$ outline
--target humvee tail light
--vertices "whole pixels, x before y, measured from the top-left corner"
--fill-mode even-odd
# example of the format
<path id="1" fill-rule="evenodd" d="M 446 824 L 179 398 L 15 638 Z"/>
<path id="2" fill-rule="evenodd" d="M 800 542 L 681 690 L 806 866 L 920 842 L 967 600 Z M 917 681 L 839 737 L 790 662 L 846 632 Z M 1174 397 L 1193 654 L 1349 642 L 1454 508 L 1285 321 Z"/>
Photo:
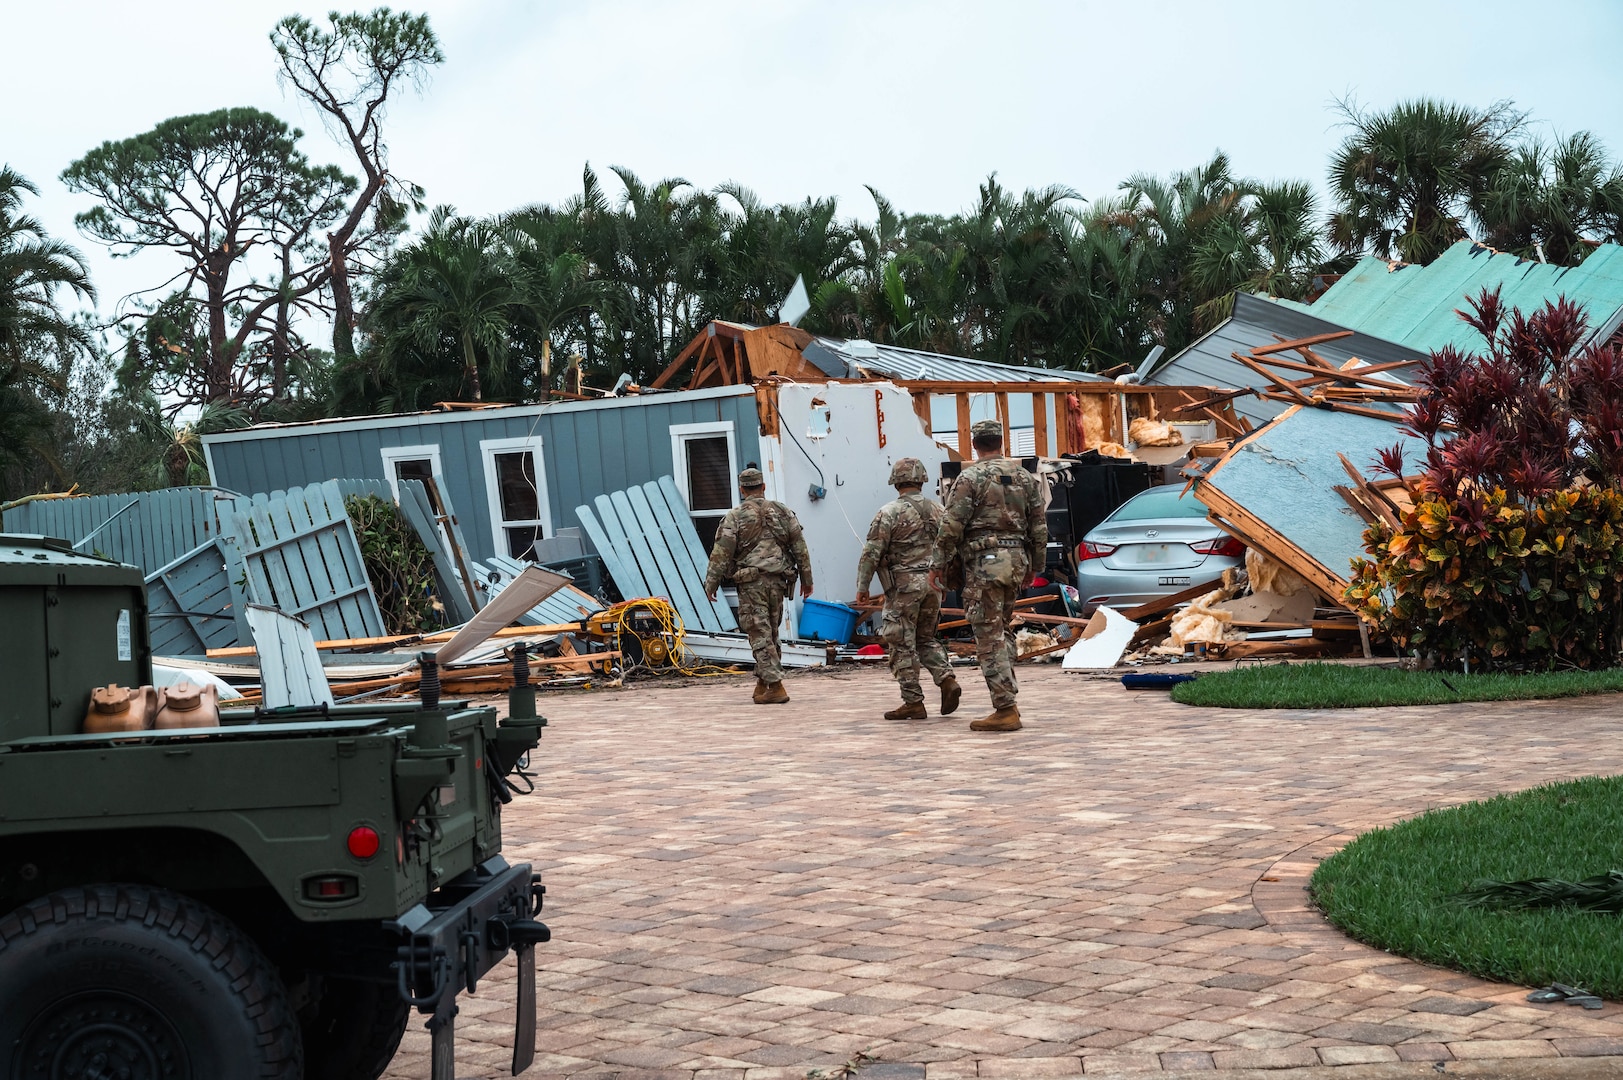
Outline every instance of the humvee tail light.
<path id="1" fill-rule="evenodd" d="M 379 835 L 373 828 L 366 826 L 358 826 L 349 833 L 347 840 L 347 848 L 351 855 L 359 859 L 370 859 L 378 853 L 381 843 Z"/>

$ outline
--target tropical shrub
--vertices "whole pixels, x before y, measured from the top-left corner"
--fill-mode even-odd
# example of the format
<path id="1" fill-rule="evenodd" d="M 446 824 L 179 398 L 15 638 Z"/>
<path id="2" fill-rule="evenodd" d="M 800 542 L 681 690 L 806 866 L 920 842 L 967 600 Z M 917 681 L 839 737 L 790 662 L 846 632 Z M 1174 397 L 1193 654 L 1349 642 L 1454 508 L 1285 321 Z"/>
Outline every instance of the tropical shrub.
<path id="1" fill-rule="evenodd" d="M 1378 522 L 1364 533 L 1369 560 L 1358 560 L 1346 597 L 1365 619 L 1406 649 L 1452 658 L 1466 653 L 1496 665 L 1603 667 L 1616 662 L 1623 642 L 1623 362 L 1616 347 L 1583 342 L 1588 324 L 1581 310 L 1563 298 L 1528 316 L 1502 308 L 1498 292 L 1483 292 L 1461 316 L 1484 337 L 1485 351 L 1471 356 L 1448 346 L 1432 355 L 1419 372 L 1420 399 L 1409 411 L 1405 432 L 1425 442 L 1422 470 L 1405 478 L 1412 504 L 1398 515 L 1398 527 Z M 1404 472 L 1401 445 L 1381 454 L 1382 469 L 1395 475 Z"/>
<path id="2" fill-rule="evenodd" d="M 444 622 L 434 596 L 436 586 L 431 555 L 415 531 L 393 503 L 376 495 L 352 496 L 345 498 L 345 507 L 355 531 L 366 570 L 379 604 L 386 630 L 389 634 L 414 634 L 438 629 Z"/>

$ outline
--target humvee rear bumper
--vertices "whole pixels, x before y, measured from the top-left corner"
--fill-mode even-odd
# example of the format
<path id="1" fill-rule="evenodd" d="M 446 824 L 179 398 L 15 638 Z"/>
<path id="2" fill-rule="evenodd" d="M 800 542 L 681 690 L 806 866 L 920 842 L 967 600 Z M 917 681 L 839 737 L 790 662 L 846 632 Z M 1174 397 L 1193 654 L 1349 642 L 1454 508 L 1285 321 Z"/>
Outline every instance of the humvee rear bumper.
<path id="1" fill-rule="evenodd" d="M 518 956 L 518 987 L 512 1075 L 519 1075 L 533 1061 L 536 1019 L 533 945 L 550 940 L 550 930 L 532 917 L 541 911 L 544 889 L 528 864 L 509 866 L 499 855 L 448 883 L 424 904 L 418 905 L 385 927 L 405 937 L 393 966 L 403 1000 L 430 1017 L 427 1026 L 433 1038 L 432 1080 L 453 1080 L 455 997 L 461 989 L 474 993 L 479 980 L 512 950 Z"/>

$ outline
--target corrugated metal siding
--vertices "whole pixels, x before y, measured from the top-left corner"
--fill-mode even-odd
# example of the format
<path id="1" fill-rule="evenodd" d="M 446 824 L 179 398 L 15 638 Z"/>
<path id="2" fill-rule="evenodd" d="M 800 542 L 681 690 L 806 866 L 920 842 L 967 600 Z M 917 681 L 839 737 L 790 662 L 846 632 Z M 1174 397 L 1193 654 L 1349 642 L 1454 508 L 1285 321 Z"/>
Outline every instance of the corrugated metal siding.
<path id="1" fill-rule="evenodd" d="M 1475 353 L 1483 346 L 1480 337 L 1455 314 L 1484 289 L 1499 287 L 1505 305 L 1528 313 L 1563 295 L 1585 307 L 1593 331 L 1607 337 L 1623 322 L 1623 246 L 1602 244 L 1577 267 L 1547 265 L 1488 250 L 1469 241 L 1459 241 L 1430 265 L 1390 268 L 1384 260 L 1366 257 L 1305 311 L 1327 320 L 1427 352 L 1449 344 Z"/>
<path id="2" fill-rule="evenodd" d="M 578 525 L 573 508 L 602 493 L 653 480 L 673 470 L 670 426 L 731 419 L 740 463 L 762 457 L 753 390 L 730 388 L 600 402 L 559 404 L 545 409 L 486 410 L 412 418 L 390 417 L 330 424 L 290 425 L 251 430 L 208 439 L 216 482 L 240 491 L 266 491 L 342 477 L 387 479 L 381 454 L 384 448 L 437 444 L 446 491 L 476 561 L 488 559 L 495 551 L 480 441 L 535 436 L 542 439 L 548 501 L 553 530 Z"/>
<path id="3" fill-rule="evenodd" d="M 1145 382 L 1167 386 L 1259 387 L 1265 384 L 1257 374 L 1233 359 L 1230 354 L 1276 343 L 1280 338 L 1291 340 L 1345 329 L 1290 306 L 1247 294 L 1236 295 L 1232 317 L 1161 366 Z M 1422 358 L 1422 353 L 1360 332 L 1349 337 L 1313 346 L 1315 352 L 1337 366 L 1354 357 L 1373 364 Z M 1253 396 L 1233 400 L 1234 411 L 1257 426 L 1275 418 L 1289 406 Z M 1382 377 L 1403 381 L 1403 371 L 1384 373 Z"/>
<path id="4" fill-rule="evenodd" d="M 837 377 L 860 377 L 926 381 L 998 382 L 1068 381 L 1085 382 L 1108 381 L 1095 374 L 1068 370 L 1002 364 L 866 342 L 855 342 L 829 338 L 817 338 L 814 343 L 841 359 L 848 369 L 842 373 L 828 372 Z M 808 358 L 826 371 L 828 366 L 818 359 L 816 349 Z"/>

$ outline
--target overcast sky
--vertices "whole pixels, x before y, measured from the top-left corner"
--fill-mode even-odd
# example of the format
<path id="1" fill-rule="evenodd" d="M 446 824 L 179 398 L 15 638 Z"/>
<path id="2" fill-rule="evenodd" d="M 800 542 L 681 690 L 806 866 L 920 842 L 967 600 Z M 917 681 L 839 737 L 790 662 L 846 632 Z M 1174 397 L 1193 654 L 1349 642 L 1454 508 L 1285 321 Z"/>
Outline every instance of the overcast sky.
<path id="1" fill-rule="evenodd" d="M 433 0 L 411 6 L 429 12 L 447 58 L 420 95 L 402 95 L 387 120 L 393 171 L 426 187 L 429 200 L 480 215 L 571 195 L 588 160 L 618 195 L 609 165 L 626 165 L 646 180 L 680 176 L 704 188 L 735 180 L 772 202 L 835 194 L 845 215 L 872 217 L 869 183 L 905 211 L 949 212 L 967 207 L 989 172 L 1014 189 L 1061 183 L 1088 197 L 1108 196 L 1128 174 L 1190 168 L 1221 147 L 1242 176 L 1323 180 L 1328 157 L 1340 137 L 1333 100 L 1350 95 L 1376 109 L 1418 94 L 1482 105 L 1507 97 L 1532 113 L 1546 134 L 1588 129 L 1623 156 L 1623 4 L 1615 0 L 1516 2 L 1171 3 L 909 0 L 614 0 L 574 3 Z M 71 223 L 92 202 L 68 193 L 57 178 L 70 162 L 104 140 L 132 136 L 171 116 L 245 104 L 272 111 L 305 130 L 304 151 L 354 170 L 312 112 L 280 87 L 267 31 L 286 13 L 323 17 L 326 9 L 284 0 L 0 0 L 0 157 L 42 188 L 31 208 L 52 232 L 85 250 L 107 313 L 125 293 L 160 282 L 177 268 L 159 254 L 114 262 Z"/>

